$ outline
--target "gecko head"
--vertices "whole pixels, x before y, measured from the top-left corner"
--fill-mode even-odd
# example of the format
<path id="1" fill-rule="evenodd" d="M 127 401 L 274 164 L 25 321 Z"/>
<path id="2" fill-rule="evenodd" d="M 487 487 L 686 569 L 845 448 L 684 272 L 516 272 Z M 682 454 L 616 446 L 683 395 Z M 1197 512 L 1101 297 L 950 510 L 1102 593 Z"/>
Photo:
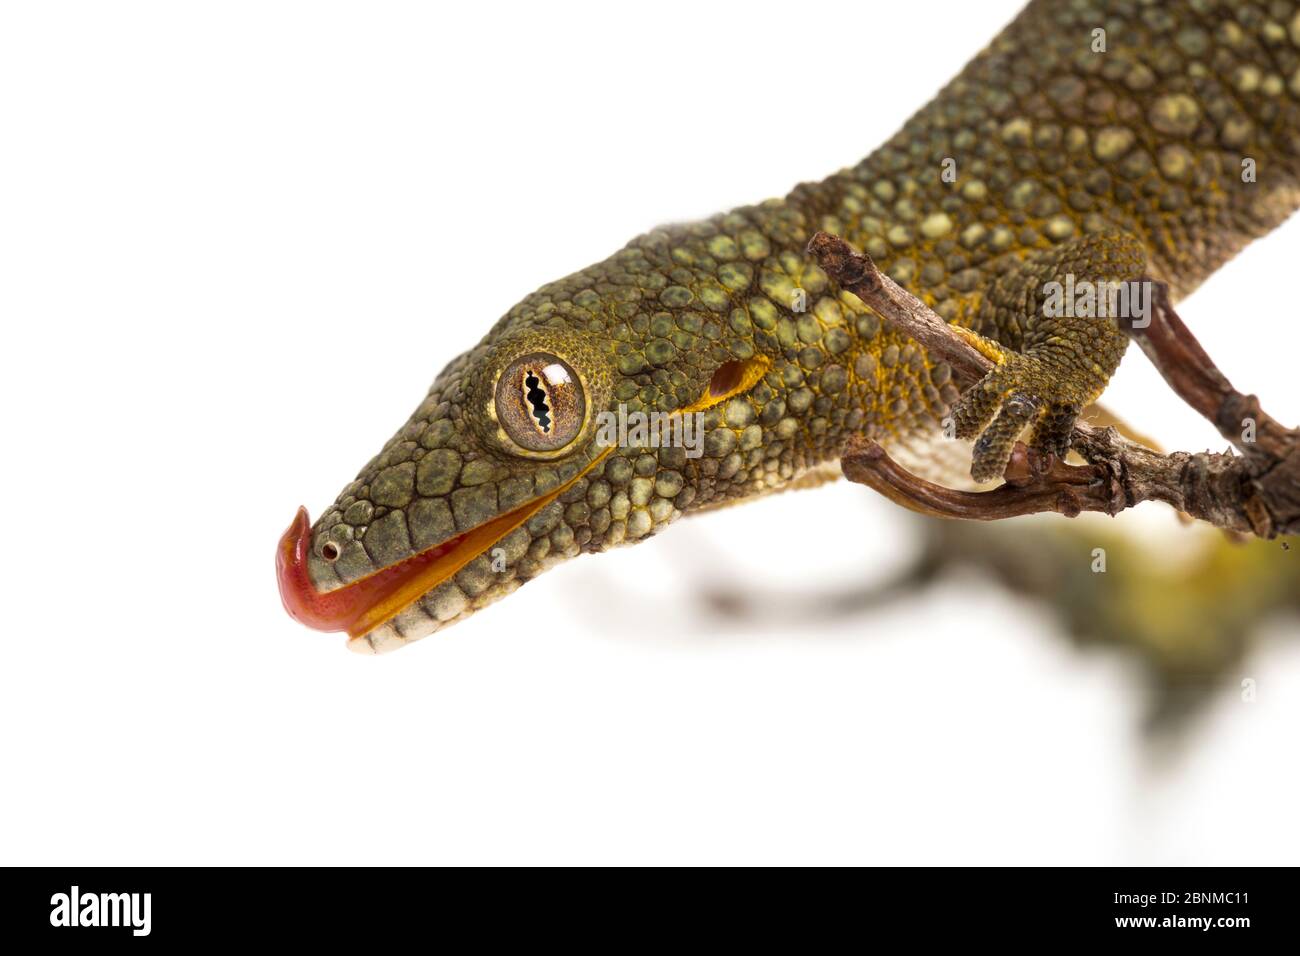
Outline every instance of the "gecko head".
<path id="1" fill-rule="evenodd" d="M 588 493 L 586 477 L 613 453 L 595 440 L 596 410 L 608 403 L 614 381 L 609 354 L 597 338 L 549 328 L 530 328 L 489 338 L 445 367 L 407 422 L 311 526 L 301 509 L 280 543 L 276 562 L 281 594 L 289 614 L 312 628 L 348 632 L 350 647 L 363 651 L 390 649 L 463 618 L 582 547 L 573 519 L 589 518 L 574 496 Z"/>
<path id="2" fill-rule="evenodd" d="M 479 346 L 454 360 L 438 377 L 412 416 L 313 524 L 301 508 L 277 548 L 277 576 L 284 606 L 296 620 L 315 629 L 347 632 L 351 649 L 368 652 L 392 650 L 465 618 L 566 558 L 646 537 L 676 517 L 692 500 L 691 445 L 703 449 L 703 431 L 687 434 L 687 442 L 646 444 L 650 436 L 619 429 L 619 414 L 659 412 L 668 423 L 682 417 L 684 396 L 701 393 L 711 400 L 711 379 L 664 361 L 655 369 L 604 334 L 570 325 L 531 324 L 511 327 L 507 316 Z M 754 379 L 739 380 L 734 366 L 722 377 L 729 393 Z"/>

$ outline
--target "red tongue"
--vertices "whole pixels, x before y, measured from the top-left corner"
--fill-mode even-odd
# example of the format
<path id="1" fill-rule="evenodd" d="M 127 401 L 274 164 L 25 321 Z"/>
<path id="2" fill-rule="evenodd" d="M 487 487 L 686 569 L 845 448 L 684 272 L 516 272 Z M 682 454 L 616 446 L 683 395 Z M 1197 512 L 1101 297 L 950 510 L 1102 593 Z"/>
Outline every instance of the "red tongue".
<path id="1" fill-rule="evenodd" d="M 346 631 L 354 637 L 376 625 L 373 620 L 363 621 L 375 608 L 391 598 L 413 576 L 455 548 L 464 539 L 463 534 L 405 560 L 334 590 L 320 593 L 311 582 L 307 569 L 308 550 L 311 543 L 310 520 L 306 509 L 300 507 L 293 522 L 281 538 L 276 553 L 276 567 L 279 590 L 285 608 L 291 617 L 307 627 L 323 631 Z"/>
<path id="2" fill-rule="evenodd" d="M 327 596 L 317 593 L 311 583 L 307 571 L 307 553 L 310 542 L 310 520 L 306 508 L 300 506 L 292 523 L 282 536 L 276 550 L 276 568 L 279 591 L 285 609 L 296 621 L 310 628 L 326 631 L 340 630 L 345 627 L 342 610 L 327 603 Z"/>

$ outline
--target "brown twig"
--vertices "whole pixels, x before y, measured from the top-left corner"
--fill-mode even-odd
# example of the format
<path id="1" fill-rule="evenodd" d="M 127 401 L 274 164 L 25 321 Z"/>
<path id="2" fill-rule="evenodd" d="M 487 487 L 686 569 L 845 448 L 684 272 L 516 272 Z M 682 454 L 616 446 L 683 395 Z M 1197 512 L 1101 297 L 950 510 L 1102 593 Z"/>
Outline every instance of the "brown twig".
<path id="1" fill-rule="evenodd" d="M 991 520 L 1046 511 L 1074 516 L 1086 510 L 1114 515 L 1145 500 L 1158 500 L 1221 528 L 1266 537 L 1300 533 L 1300 431 L 1285 428 L 1261 410 L 1257 398 L 1237 393 L 1173 310 L 1164 284 L 1152 283 L 1157 291 L 1149 325 L 1126 324 L 1125 331 L 1136 340 L 1174 391 L 1240 449 L 1242 455 L 1180 452 L 1162 454 L 1121 436 L 1114 428 L 1099 429 L 1080 423 L 1074 430 L 1072 446 L 1089 464 L 1080 466 L 1038 457 L 1019 444 L 1006 473 L 1006 483 L 988 492 L 963 492 L 936 485 L 910 473 L 893 461 L 879 444 L 866 437 L 854 440 L 841 458 L 844 475 L 915 511 L 936 516 Z M 869 256 L 856 252 L 840 238 L 820 231 L 808 243 L 808 252 L 832 279 L 952 368 L 959 385 L 972 385 L 992 367 L 991 361 L 972 347 L 926 305 L 879 271 Z"/>

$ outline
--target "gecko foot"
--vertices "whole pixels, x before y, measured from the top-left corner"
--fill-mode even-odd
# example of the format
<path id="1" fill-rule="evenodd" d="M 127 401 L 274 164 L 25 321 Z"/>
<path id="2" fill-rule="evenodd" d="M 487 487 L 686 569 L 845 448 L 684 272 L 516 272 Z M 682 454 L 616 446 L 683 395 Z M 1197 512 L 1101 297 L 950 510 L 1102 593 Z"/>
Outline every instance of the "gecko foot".
<path id="1" fill-rule="evenodd" d="M 956 438 L 975 439 L 971 475 L 978 482 L 990 481 L 1002 477 L 1016 443 L 1028 428 L 1028 448 L 1042 457 L 1062 459 L 1069 450 L 1071 433 L 1083 405 L 1079 384 L 1037 357 L 1004 350 L 986 341 L 984 347 L 997 349 L 997 366 L 963 395 L 953 407 L 951 412 Z"/>

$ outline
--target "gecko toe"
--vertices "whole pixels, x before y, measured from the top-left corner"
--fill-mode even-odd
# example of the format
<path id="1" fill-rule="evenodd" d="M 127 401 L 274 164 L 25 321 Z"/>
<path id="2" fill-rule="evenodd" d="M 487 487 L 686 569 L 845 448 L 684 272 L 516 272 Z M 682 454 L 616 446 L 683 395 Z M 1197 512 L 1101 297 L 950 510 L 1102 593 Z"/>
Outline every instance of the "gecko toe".
<path id="1" fill-rule="evenodd" d="M 1078 391 L 1069 375 L 1032 356 L 1014 353 L 965 393 L 952 408 L 952 416 L 956 438 L 977 438 L 973 450 L 971 476 L 980 483 L 1001 478 L 1016 443 L 1029 428 L 1028 447 L 1041 454 L 1061 458 L 1069 451 L 1071 435 L 1082 405 L 1070 398 Z"/>
<path id="2" fill-rule="evenodd" d="M 1016 393 L 1009 396 L 992 422 L 983 432 L 974 445 L 971 475 L 975 480 L 983 482 L 1000 478 L 1005 470 L 1015 443 L 1024 429 L 1038 414 L 1040 407 L 1036 400 L 1024 394 Z"/>

